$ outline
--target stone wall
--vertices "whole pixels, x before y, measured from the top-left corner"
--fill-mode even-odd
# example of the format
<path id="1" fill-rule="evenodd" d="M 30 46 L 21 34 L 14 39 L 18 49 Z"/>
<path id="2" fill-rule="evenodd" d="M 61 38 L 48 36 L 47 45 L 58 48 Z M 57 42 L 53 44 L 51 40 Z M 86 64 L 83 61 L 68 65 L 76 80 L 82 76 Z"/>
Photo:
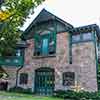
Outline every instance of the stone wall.
<path id="1" fill-rule="evenodd" d="M 17 68 L 14 66 L 11 67 L 11 66 L 6 67 L 8 66 L 3 66 L 4 69 L 8 75 L 7 82 L 8 80 L 8 89 L 15 86 L 16 84 L 16 72 L 18 68 Z"/>
<path id="2" fill-rule="evenodd" d="M 35 70 L 41 67 L 49 67 L 54 68 L 55 72 L 55 89 L 60 89 L 65 87 L 63 86 L 62 85 L 62 74 L 64 71 L 68 71 L 67 70 L 66 67 L 69 66 L 69 41 L 68 37 L 69 39 L 69 34 L 67 33 L 59 33 L 61 34 L 57 34 L 57 40 L 56 55 L 52 57 L 37 57 L 37 58 L 33 56 L 34 50 L 34 40 L 29 40 L 27 41 L 29 45 L 30 46 L 26 49 L 25 54 L 25 64 L 24 68 L 20 71 L 20 73 L 23 72 L 28 72 L 31 77 L 32 80 L 29 80 L 29 84 L 26 85 L 27 88 L 27 86 L 31 87 L 30 86 L 34 89 L 34 74 Z M 65 68 L 66 70 L 61 70 Z M 31 82 L 31 86 L 30 84 Z"/>
<path id="3" fill-rule="evenodd" d="M 92 42 L 86 42 L 88 43 L 83 43 L 73 44 L 72 49 L 73 47 L 72 52 L 73 65 L 75 62 L 78 66 L 79 64 L 78 72 L 78 76 L 77 74 L 79 83 L 85 90 L 92 91 L 97 91 L 97 81 L 96 77 L 97 79 L 96 72 L 96 63 L 95 50 L 94 43 Z"/>
<path id="4" fill-rule="evenodd" d="M 84 90 L 93 91 L 97 91 L 97 87 L 96 72 L 96 65 L 95 54 L 95 50 L 93 42 L 82 43 L 74 44 L 72 46 L 72 64 L 69 64 L 69 34 L 65 32 L 66 33 L 61 33 L 57 34 L 57 43 L 56 52 L 55 56 L 49 57 L 34 57 L 33 52 L 34 54 L 34 41 L 33 39 L 29 40 L 27 40 L 28 46 L 29 47 L 25 49 L 25 61 L 24 68 L 20 70 L 20 73 L 28 73 L 29 77 L 28 80 L 28 84 L 26 85 L 20 85 L 18 81 L 18 86 L 20 86 L 26 88 L 32 88 L 32 91 L 34 91 L 34 84 L 35 70 L 41 67 L 49 67 L 54 68 L 55 72 L 55 90 L 61 89 L 66 90 L 70 87 L 63 86 L 62 81 L 63 81 L 63 77 L 62 76 L 63 72 L 75 72 L 75 84 L 79 84 Z M 12 84 L 15 84 L 13 81 Z M 12 71 L 10 72 L 11 74 L 12 72 Z M 15 73 L 15 72 L 13 73 L 14 75 Z M 20 74 L 19 75 L 20 77 Z"/>

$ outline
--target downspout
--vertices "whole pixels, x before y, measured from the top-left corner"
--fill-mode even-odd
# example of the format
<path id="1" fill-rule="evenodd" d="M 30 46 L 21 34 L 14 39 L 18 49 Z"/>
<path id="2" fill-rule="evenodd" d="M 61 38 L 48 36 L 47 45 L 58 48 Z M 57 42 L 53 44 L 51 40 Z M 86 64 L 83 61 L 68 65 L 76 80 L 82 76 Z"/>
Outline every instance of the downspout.
<path id="1" fill-rule="evenodd" d="M 17 69 L 16 74 L 16 81 L 15 85 L 16 89 L 18 86 L 17 82 L 18 84 L 18 77 L 20 70 L 24 67 L 24 63 L 22 66 Z M 23 50 L 22 54 L 23 58 L 23 62 L 24 62 L 24 58 L 25 50 Z"/>
<path id="2" fill-rule="evenodd" d="M 96 32 L 95 31 L 93 32 L 94 34 L 93 33 L 94 38 L 93 36 L 94 40 L 95 49 L 95 53 L 96 65 L 96 72 L 97 84 L 97 92 L 99 90 L 98 83 L 98 61 L 97 50 L 96 51 L 97 48 L 96 47 L 97 43 L 96 45 L 97 40 L 96 42 L 96 35 L 95 37 Z"/>
<path id="3" fill-rule="evenodd" d="M 18 85 L 17 82 L 18 84 L 18 76 L 20 71 L 23 67 L 22 65 L 21 67 L 17 69 L 16 74 L 16 82 L 15 86 L 17 89 Z"/>

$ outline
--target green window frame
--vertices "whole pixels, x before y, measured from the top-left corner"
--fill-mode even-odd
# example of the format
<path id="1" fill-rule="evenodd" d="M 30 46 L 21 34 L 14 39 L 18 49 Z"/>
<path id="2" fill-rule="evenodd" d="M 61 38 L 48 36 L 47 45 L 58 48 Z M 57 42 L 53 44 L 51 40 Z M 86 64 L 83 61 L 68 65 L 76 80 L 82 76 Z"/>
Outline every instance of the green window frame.
<path id="1" fill-rule="evenodd" d="M 92 32 L 89 32 L 85 33 L 81 33 L 73 35 L 73 33 L 71 37 L 72 39 L 72 43 L 77 43 L 82 42 L 93 41 L 93 33 Z"/>
<path id="2" fill-rule="evenodd" d="M 34 36 L 35 43 L 34 56 L 45 56 L 52 55 L 56 53 L 56 33 L 49 33 L 47 34 L 42 35 L 36 34 Z"/>

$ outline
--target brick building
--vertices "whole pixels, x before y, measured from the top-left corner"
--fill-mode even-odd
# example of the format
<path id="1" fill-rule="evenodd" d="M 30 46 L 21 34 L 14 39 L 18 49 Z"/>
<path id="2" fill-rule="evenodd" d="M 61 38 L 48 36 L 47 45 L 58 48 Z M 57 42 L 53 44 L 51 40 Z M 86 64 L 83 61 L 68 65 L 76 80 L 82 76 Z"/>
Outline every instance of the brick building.
<path id="1" fill-rule="evenodd" d="M 70 24 L 66 22 L 54 15 L 44 9 L 40 12 L 40 13 L 24 32 L 22 36 L 21 37 L 24 42 L 18 45 L 18 47 L 16 51 L 16 56 L 14 57 L 10 57 L 4 58 L 0 60 L 0 63 L 8 75 L 7 82 L 8 80 L 8 89 L 15 86 L 15 85 L 26 89 L 30 88 L 32 92 L 33 91 L 38 94 L 44 95 L 52 94 L 54 90 L 64 90 L 75 89 L 76 86 L 80 87 L 80 90 L 91 91 L 96 91 L 98 90 L 97 79 L 98 59 L 98 51 L 100 35 L 99 27 L 95 24 L 75 28 Z"/>

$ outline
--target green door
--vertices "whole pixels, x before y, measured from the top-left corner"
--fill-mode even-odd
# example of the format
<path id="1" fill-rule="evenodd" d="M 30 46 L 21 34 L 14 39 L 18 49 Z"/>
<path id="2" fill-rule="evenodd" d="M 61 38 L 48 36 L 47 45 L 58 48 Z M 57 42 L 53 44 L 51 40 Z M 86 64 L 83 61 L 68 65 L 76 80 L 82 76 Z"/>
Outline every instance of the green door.
<path id="1" fill-rule="evenodd" d="M 35 93 L 41 95 L 52 95 L 54 88 L 54 70 L 49 68 L 39 68 L 41 69 L 37 69 L 35 72 Z"/>

